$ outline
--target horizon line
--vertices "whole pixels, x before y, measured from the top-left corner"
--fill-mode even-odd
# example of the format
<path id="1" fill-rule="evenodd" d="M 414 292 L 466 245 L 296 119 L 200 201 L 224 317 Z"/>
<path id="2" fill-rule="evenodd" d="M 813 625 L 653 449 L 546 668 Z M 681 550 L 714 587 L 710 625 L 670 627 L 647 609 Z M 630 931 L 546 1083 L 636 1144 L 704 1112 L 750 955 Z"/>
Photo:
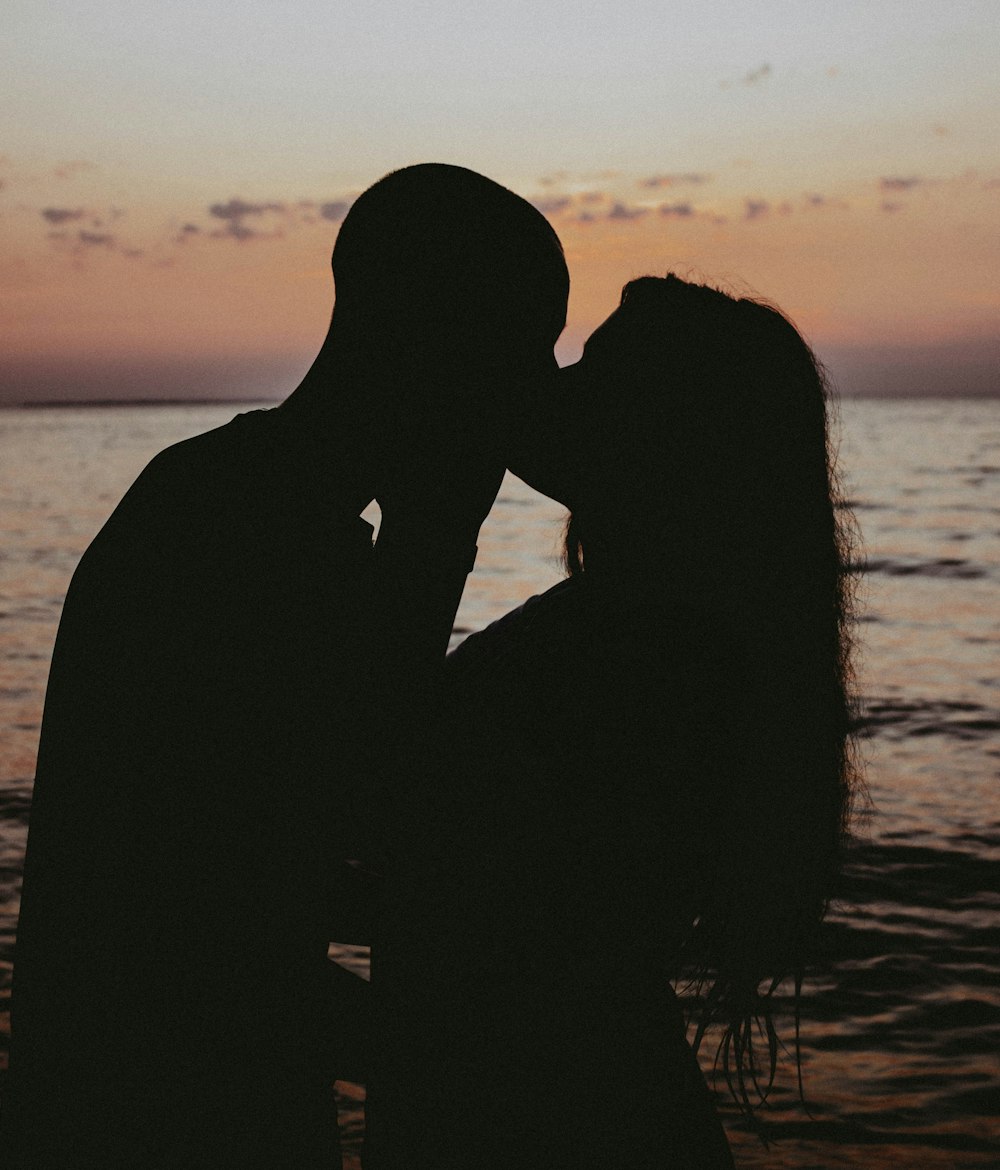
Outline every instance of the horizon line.
<path id="1" fill-rule="evenodd" d="M 0 410 L 40 410 L 64 408 L 92 408 L 182 406 L 216 406 L 237 405 L 274 406 L 283 401 L 283 397 L 267 397 L 257 398 L 240 396 L 236 397 L 168 397 L 19 400 L 0 400 Z M 835 389 L 830 395 L 831 399 L 914 400 L 963 401 L 979 401 L 1000 399 L 1000 388 L 977 391 L 962 391 L 957 393 L 912 391 L 902 392 L 866 390 L 844 391 Z"/>
<path id="2" fill-rule="evenodd" d="M 47 409 L 63 407 L 161 406 L 278 404 L 283 398 L 250 398 L 242 397 L 210 397 L 120 398 L 56 399 L 9 401 L 0 399 L 0 409 Z"/>

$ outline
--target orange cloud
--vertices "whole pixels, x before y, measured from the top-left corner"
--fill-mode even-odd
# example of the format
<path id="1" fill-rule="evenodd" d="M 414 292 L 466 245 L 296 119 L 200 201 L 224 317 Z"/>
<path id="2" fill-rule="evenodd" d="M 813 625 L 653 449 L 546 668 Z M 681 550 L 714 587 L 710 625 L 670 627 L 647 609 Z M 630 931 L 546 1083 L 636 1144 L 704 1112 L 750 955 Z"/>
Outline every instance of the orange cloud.
<path id="1" fill-rule="evenodd" d="M 643 188 L 652 189 L 664 187 L 691 185 L 700 185 L 711 181 L 713 176 L 703 173 L 690 172 L 682 173 L 657 174 L 641 179 L 638 185 Z"/>
<path id="2" fill-rule="evenodd" d="M 606 218 L 613 221 L 629 221 L 641 218 L 648 214 L 649 209 L 645 207 L 630 206 L 620 201 L 616 201 L 608 212 Z"/>
<path id="3" fill-rule="evenodd" d="M 688 218 L 694 216 L 694 210 L 692 206 L 689 202 L 683 202 L 674 204 L 662 204 L 659 208 L 659 214 L 663 216 L 673 217 Z"/>
<path id="4" fill-rule="evenodd" d="M 81 230 L 77 233 L 77 237 L 80 243 L 86 246 L 101 246 L 111 248 L 115 245 L 115 236 L 108 233 L 101 233 Z"/>
<path id="5" fill-rule="evenodd" d="M 540 197 L 530 201 L 535 208 L 544 215 L 548 216 L 555 215 L 569 207 L 572 203 L 572 199 L 567 196 L 554 196 L 552 197 Z"/>
<path id="6" fill-rule="evenodd" d="M 84 209 L 79 208 L 73 209 L 49 207 L 41 210 L 40 214 L 45 220 L 51 224 L 60 224 L 71 221 L 81 219 L 87 214 Z"/>
<path id="7" fill-rule="evenodd" d="M 318 209 L 320 217 L 331 222 L 340 222 L 346 214 L 350 206 L 350 201 L 344 200 L 338 200 L 322 203 Z"/>

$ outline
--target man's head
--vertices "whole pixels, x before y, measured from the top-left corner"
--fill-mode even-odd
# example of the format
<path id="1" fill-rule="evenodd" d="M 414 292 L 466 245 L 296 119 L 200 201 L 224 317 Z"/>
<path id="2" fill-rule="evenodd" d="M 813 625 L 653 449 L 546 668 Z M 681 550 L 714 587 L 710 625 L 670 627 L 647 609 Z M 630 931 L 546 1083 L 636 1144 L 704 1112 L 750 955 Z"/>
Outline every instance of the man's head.
<path id="1" fill-rule="evenodd" d="M 343 221 L 332 257 L 337 302 L 310 399 L 350 419 L 350 432 L 365 451 L 380 500 L 436 479 L 458 498 L 462 482 L 490 476 L 507 463 L 513 436 L 523 429 L 539 397 L 547 392 L 557 371 L 552 348 L 565 322 L 569 278 L 559 239 L 545 218 L 528 202 L 493 181 L 462 167 L 423 163 L 390 173 L 362 194 Z"/>
<path id="2" fill-rule="evenodd" d="M 340 228 L 332 259 L 337 294 L 330 339 L 339 349 L 359 351 L 378 364 L 433 370 L 466 366 L 487 370 L 505 364 L 513 375 L 553 364 L 552 346 L 564 326 L 569 279 L 559 239 L 550 225 L 531 204 L 495 182 L 465 168 L 443 164 L 419 164 L 390 173 L 364 192 L 353 205 Z"/>

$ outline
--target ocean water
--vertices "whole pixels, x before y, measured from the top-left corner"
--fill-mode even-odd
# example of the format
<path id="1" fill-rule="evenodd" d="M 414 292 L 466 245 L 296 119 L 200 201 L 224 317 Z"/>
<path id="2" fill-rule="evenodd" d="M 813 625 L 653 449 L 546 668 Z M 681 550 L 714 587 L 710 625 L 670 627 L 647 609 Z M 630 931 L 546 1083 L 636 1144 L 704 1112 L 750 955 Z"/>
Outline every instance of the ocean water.
<path id="1" fill-rule="evenodd" d="M 873 809 L 855 840 L 837 901 L 826 924 L 824 956 L 808 974 L 802 1011 L 802 1052 L 808 1110 L 798 1102 L 794 1063 L 786 1054 L 764 1119 L 770 1143 L 766 1149 L 718 1093 L 738 1166 L 779 1168 L 1000 1167 L 1000 596 L 1000 401 L 846 401 L 841 405 L 840 471 L 863 532 L 868 568 L 862 591 L 859 668 L 865 704 L 862 731 Z M 48 663 L 65 589 L 82 551 L 146 461 L 166 444 L 227 421 L 239 407 L 197 406 L 66 408 L 0 411 L 0 881 L 0 1008 L 6 1013 L 20 874 Z M 509 476 L 480 540 L 480 557 L 457 619 L 455 641 L 559 579 L 558 550 L 562 510 Z M 362 1090 L 342 1085 L 348 1153 L 356 1153 Z M 363 971 L 364 951 L 333 949 L 344 964 Z M 778 1030 L 791 1040 L 787 1003 L 779 1007 Z M 710 1076 L 714 1048 L 709 1037 L 701 1055 Z"/>

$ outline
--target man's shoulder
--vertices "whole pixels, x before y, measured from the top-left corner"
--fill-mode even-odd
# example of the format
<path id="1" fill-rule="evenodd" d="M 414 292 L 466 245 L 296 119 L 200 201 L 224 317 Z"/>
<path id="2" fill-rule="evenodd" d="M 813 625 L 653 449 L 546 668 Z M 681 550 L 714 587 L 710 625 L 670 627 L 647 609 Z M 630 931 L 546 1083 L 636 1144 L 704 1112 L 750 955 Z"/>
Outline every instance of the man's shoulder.
<path id="1" fill-rule="evenodd" d="M 268 455 L 268 435 L 276 429 L 268 418 L 254 418 L 250 416 L 266 416 L 271 412 L 260 410 L 247 415 L 238 415 L 226 423 L 177 442 L 165 448 L 152 458 L 138 478 L 135 486 L 161 489 L 175 482 L 179 488 L 196 486 L 201 478 L 220 486 L 225 476 L 230 475 L 242 468 L 249 472 L 248 464 L 265 465 Z"/>
<path id="2" fill-rule="evenodd" d="M 89 548 L 85 560 L 104 567 L 119 562 L 137 570 L 145 564 L 159 572 L 169 565 L 170 576 L 216 567 L 222 573 L 230 562 L 244 575 L 286 556 L 291 572 L 300 559 L 311 559 L 317 568 L 322 560 L 370 552 L 371 528 L 349 510 L 304 463 L 294 437 L 274 410 L 260 410 L 239 415 L 225 424 L 169 446 L 153 457 L 136 479 Z"/>
<path id="3" fill-rule="evenodd" d="M 210 522 L 225 523 L 227 515 L 265 517 L 287 501 L 287 496 L 300 464 L 288 434 L 274 410 L 263 409 L 237 415 L 227 423 L 165 447 L 147 463 L 124 497 L 118 511 L 134 515 L 155 513 L 161 522 L 190 523 L 200 516 Z"/>
<path id="4" fill-rule="evenodd" d="M 146 541 L 155 538 L 161 539 L 172 526 L 190 525 L 195 515 L 230 493 L 234 470 L 238 462 L 236 438 L 230 423 L 173 444 L 157 453 L 145 466 L 130 486 L 93 542 L 91 549 L 130 541 L 141 533 Z"/>

